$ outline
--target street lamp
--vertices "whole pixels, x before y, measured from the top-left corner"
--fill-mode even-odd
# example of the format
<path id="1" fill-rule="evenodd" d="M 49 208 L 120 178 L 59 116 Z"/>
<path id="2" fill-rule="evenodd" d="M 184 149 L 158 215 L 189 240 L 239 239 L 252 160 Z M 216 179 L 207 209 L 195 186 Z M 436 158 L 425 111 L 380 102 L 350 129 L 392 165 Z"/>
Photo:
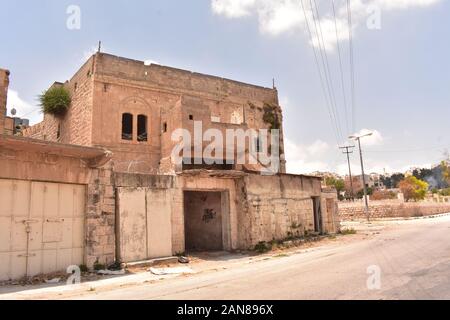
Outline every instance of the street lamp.
<path id="1" fill-rule="evenodd" d="M 370 222 L 369 208 L 368 203 L 368 199 L 366 183 L 364 170 L 364 166 L 362 153 L 361 142 L 360 143 L 361 138 L 369 136 L 371 136 L 374 134 L 371 132 L 361 135 L 355 135 L 349 136 L 349 139 L 356 140 L 358 143 L 360 154 L 360 158 L 362 174 L 363 185 L 365 204 L 365 210 L 367 217 L 368 222 Z"/>

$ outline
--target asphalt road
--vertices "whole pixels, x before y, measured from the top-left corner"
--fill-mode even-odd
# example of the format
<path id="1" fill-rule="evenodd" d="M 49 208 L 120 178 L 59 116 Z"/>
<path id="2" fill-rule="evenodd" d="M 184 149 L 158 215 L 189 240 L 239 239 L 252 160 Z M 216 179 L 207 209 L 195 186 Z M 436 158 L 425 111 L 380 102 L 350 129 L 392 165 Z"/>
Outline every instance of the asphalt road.
<path id="1" fill-rule="evenodd" d="M 264 299 L 450 299 L 450 215 L 437 218 L 413 220 L 391 223 L 379 233 L 364 240 L 351 241 L 344 244 L 328 245 L 310 252 L 277 257 L 253 263 L 247 263 L 228 269 L 165 280 L 161 282 L 101 292 L 86 293 L 76 298 L 86 299 Z"/>

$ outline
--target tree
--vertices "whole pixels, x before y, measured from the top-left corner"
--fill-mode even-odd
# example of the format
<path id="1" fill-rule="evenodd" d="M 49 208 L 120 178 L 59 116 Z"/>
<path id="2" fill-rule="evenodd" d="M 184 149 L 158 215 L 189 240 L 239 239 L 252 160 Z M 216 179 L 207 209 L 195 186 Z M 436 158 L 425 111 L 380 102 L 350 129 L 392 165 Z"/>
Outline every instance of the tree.
<path id="1" fill-rule="evenodd" d="M 337 191 L 338 199 L 342 200 L 341 192 L 345 190 L 345 183 L 343 179 L 339 179 L 332 177 L 329 177 L 325 178 L 325 183 L 327 186 L 334 187 Z"/>
<path id="2" fill-rule="evenodd" d="M 424 181 L 418 179 L 414 176 L 409 176 L 404 179 L 400 182 L 398 186 L 404 195 L 404 197 L 407 202 L 411 200 L 418 201 L 424 199 L 428 190 L 428 184 Z"/>
<path id="3" fill-rule="evenodd" d="M 389 176 L 382 176 L 381 178 L 381 182 L 389 189 L 396 188 L 398 187 L 398 183 L 405 178 L 404 174 L 400 173 L 396 173 Z"/>
<path id="4" fill-rule="evenodd" d="M 364 197 L 364 190 L 363 188 L 359 190 L 356 195 L 356 198 L 361 199 L 365 198 Z M 373 195 L 374 189 L 370 187 L 368 187 L 366 188 L 367 194 L 368 196 L 372 196 Z"/>
<path id="5" fill-rule="evenodd" d="M 450 167 L 447 161 L 442 161 L 441 165 L 442 173 L 444 179 L 449 185 L 450 183 Z"/>
<path id="6" fill-rule="evenodd" d="M 414 169 L 413 172 L 413 177 L 414 175 L 417 179 L 426 181 L 427 178 L 433 176 L 433 172 L 431 169 L 423 168 L 421 169 Z"/>
<path id="7" fill-rule="evenodd" d="M 401 173 L 396 173 L 391 176 L 392 186 L 392 188 L 397 188 L 399 183 L 405 178 L 405 175 Z"/>

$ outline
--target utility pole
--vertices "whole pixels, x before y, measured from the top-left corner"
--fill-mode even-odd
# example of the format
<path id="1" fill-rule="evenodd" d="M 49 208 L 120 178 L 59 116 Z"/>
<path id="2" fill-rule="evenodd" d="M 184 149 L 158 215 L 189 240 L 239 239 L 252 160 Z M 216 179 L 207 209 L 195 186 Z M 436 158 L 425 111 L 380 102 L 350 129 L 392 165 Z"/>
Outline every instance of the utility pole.
<path id="1" fill-rule="evenodd" d="M 369 208 L 368 203 L 368 199 L 366 182 L 365 178 L 364 167 L 362 151 L 360 139 L 364 137 L 370 136 L 374 133 L 372 133 L 371 132 L 363 135 L 354 135 L 349 137 L 350 139 L 357 140 L 359 148 L 361 165 L 362 176 L 363 184 L 364 195 L 365 205 L 365 210 L 367 217 L 368 222 L 370 222 Z"/>
<path id="2" fill-rule="evenodd" d="M 354 194 L 353 183 L 351 167 L 350 158 L 350 154 L 354 153 L 353 152 L 348 150 L 355 148 L 355 146 L 343 146 L 345 147 L 340 147 L 340 149 L 344 149 L 347 150 L 342 152 L 347 155 L 348 165 L 349 170 L 350 188 L 350 196 L 352 200 L 353 202 L 354 200 Z"/>

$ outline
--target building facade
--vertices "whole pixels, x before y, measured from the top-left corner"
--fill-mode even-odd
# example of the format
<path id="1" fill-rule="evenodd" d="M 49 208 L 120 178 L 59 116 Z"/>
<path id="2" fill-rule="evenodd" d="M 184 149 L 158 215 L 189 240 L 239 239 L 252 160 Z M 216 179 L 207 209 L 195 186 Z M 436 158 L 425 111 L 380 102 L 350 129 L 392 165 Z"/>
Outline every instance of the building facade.
<path id="1" fill-rule="evenodd" d="M 65 115 L 57 117 L 46 114 L 42 122 L 22 131 L 23 137 L 2 135 L 0 147 L 0 180 L 4 197 L 11 205 L 2 211 L 4 236 L 9 242 L 0 251 L 8 263 L 2 263 L 0 278 L 17 277 L 11 271 L 16 263 L 22 264 L 21 275 L 33 275 L 50 269 L 28 268 L 29 264 L 47 261 L 46 249 L 53 248 L 71 249 L 79 258 L 66 259 L 58 264 L 85 264 L 90 268 L 96 263 L 130 262 L 170 256 L 186 252 L 250 249 L 262 241 L 281 240 L 310 233 L 333 233 L 339 231 L 336 192 L 322 189 L 320 177 L 286 174 L 285 168 L 282 113 L 276 88 L 266 88 L 193 72 L 155 65 L 101 53 L 91 57 L 69 81 L 53 85 L 66 87 L 71 94 L 71 104 Z M 43 190 L 36 198 L 45 205 L 48 201 L 46 194 L 60 204 L 53 212 L 53 223 L 37 230 L 46 230 L 47 234 L 34 237 L 36 250 L 32 254 L 16 250 L 15 227 L 23 235 L 34 230 L 31 221 L 20 217 L 33 215 L 33 208 L 15 208 L 17 184 L 24 184 L 24 193 L 32 200 L 34 187 Z M 225 138 L 229 132 L 240 133 L 233 137 L 233 147 L 218 148 L 207 154 L 212 139 L 205 139 L 206 131 Z M 188 134 L 193 143 L 181 150 L 182 163 L 175 161 L 173 150 L 180 144 L 175 134 L 179 129 Z M 62 229 L 64 222 L 78 219 L 76 239 L 69 248 L 64 236 L 69 229 Z M 65 217 L 63 196 L 68 187 L 72 206 L 79 208 L 71 217 Z M 276 156 L 278 165 L 268 170 L 268 164 L 258 159 L 264 153 Z M 234 139 L 244 132 L 242 149 L 234 149 Z M 270 142 L 276 137 L 276 144 L 263 144 L 265 134 Z M 43 211 L 37 215 L 39 221 L 47 221 Z M 246 134 L 253 131 L 264 132 L 255 136 Z M 248 162 L 255 151 L 258 157 Z M 210 162 L 205 153 L 217 161 Z M 34 163 L 33 158 L 43 161 Z M 237 161 L 242 157 L 248 161 Z"/>

